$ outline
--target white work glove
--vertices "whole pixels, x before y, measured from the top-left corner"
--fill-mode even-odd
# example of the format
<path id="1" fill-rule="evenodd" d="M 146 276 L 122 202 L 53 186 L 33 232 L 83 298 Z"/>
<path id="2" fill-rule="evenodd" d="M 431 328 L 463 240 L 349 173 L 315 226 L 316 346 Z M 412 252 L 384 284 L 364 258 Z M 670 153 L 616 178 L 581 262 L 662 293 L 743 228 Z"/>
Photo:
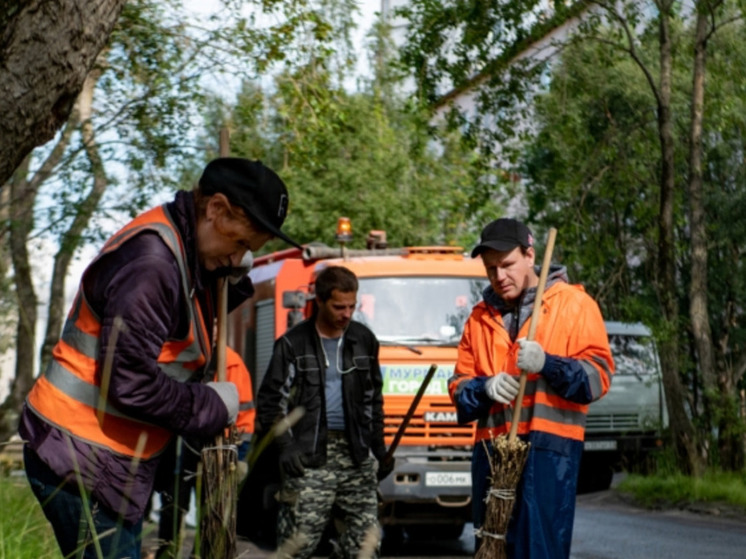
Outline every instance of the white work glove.
<path id="1" fill-rule="evenodd" d="M 237 484 L 239 485 L 243 483 L 246 479 L 248 475 L 248 464 L 246 460 L 239 460 L 236 464 L 237 469 L 236 472 Z"/>
<path id="2" fill-rule="evenodd" d="M 501 372 L 496 375 L 488 379 L 485 384 L 485 389 L 488 396 L 499 403 L 507 405 L 511 403 L 516 397 L 519 391 L 520 384 L 518 379 L 504 372 Z"/>
<path id="3" fill-rule="evenodd" d="M 249 273 L 253 265 L 254 258 L 251 250 L 247 250 L 238 266 L 232 267 L 228 277 L 229 282 L 232 284 L 236 284 L 241 281 L 244 276 Z"/>
<path id="4" fill-rule="evenodd" d="M 525 338 L 516 340 L 520 347 L 517 358 L 517 365 L 521 370 L 536 373 L 540 372 L 543 368 L 546 359 L 544 350 L 538 342 L 530 341 Z"/>
<path id="5" fill-rule="evenodd" d="M 239 408 L 239 398 L 237 386 L 233 382 L 223 381 L 214 381 L 206 383 L 208 387 L 216 391 L 226 408 L 228 415 L 228 425 L 234 424 L 236 421 Z"/>

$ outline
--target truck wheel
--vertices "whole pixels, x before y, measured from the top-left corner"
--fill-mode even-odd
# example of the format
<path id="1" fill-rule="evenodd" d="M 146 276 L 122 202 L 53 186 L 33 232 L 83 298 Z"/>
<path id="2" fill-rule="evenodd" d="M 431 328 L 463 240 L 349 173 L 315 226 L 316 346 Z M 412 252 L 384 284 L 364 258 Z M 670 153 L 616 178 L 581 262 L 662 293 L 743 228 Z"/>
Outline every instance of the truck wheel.
<path id="1" fill-rule="evenodd" d="M 603 461 L 586 460 L 584 456 L 580 469 L 578 481 L 577 493 L 580 494 L 606 490 L 610 488 L 613 478 L 613 468 L 608 464 Z"/>
<path id="2" fill-rule="evenodd" d="M 464 531 L 465 524 L 460 524 L 437 526 L 437 533 L 444 539 L 459 539 Z"/>
<path id="3" fill-rule="evenodd" d="M 414 525 L 407 526 L 406 532 L 410 539 L 415 540 L 425 540 L 429 541 L 436 538 L 432 537 L 436 534 L 438 540 L 445 540 L 458 539 L 462 535 L 465 523 L 459 524 L 444 524 Z"/>
<path id="4" fill-rule="evenodd" d="M 400 546 L 404 543 L 405 538 L 404 527 L 397 525 L 385 525 L 383 528 L 383 540 L 382 545 L 385 549 L 398 550 Z"/>

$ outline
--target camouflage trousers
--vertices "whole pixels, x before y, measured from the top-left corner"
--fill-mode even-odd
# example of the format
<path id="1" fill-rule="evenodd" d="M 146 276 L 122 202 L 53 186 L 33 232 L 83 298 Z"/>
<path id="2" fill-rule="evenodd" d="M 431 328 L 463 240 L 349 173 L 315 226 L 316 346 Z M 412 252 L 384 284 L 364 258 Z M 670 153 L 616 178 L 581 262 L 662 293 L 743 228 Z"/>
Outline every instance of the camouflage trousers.
<path id="1" fill-rule="evenodd" d="M 335 509 L 341 516 L 340 534 L 331 557 L 349 559 L 376 559 L 379 555 L 380 528 L 378 521 L 377 483 L 374 460 L 370 457 L 358 467 L 351 458 L 348 442 L 341 438 L 330 438 L 327 447 L 327 463 L 319 468 L 305 468 L 305 476 L 284 479 L 279 496 L 277 557 L 281 559 L 308 559 L 317 546 Z"/>

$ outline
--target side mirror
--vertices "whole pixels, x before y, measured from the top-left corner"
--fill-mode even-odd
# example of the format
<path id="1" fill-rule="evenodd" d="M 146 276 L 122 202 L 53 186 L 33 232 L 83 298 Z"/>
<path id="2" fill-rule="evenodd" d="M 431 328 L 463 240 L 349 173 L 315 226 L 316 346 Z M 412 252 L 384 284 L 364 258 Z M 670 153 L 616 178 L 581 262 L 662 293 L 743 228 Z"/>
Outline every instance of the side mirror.
<path id="1" fill-rule="evenodd" d="M 307 296 L 305 292 L 301 291 L 283 291 L 283 308 L 296 310 L 303 309 L 306 305 L 306 300 Z"/>

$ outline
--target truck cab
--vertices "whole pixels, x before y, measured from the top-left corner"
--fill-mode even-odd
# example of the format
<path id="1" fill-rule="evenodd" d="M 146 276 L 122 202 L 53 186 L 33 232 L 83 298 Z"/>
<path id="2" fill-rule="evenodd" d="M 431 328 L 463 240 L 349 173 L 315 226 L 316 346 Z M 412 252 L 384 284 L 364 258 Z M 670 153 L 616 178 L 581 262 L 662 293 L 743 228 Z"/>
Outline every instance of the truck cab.
<path id="1" fill-rule="evenodd" d="M 311 245 L 302 250 L 292 249 L 258 258 L 250 274 L 256 290 L 252 298 L 232 313 L 229 344 L 242 355 L 251 373 L 254 389 L 259 388 L 271 356 L 274 341 L 289 328 L 310 316 L 314 279 L 321 270 L 330 265 L 343 265 L 355 273 L 359 280 L 358 307 L 353 318 L 371 328 L 380 342 L 379 361 L 383 378 L 385 443 L 391 445 L 431 365 L 438 367 L 399 441 L 395 454 L 396 468 L 380 485 L 380 522 L 391 533 L 405 528 L 411 533 L 437 525 L 440 531 L 458 537 L 471 517 L 471 452 L 475 425 L 458 425 L 446 384 L 453 372 L 462 331 L 473 306 L 480 300 L 487 280 L 481 260 L 468 258 L 461 247 L 412 247 L 359 250 L 334 249 L 323 245 Z M 238 510 L 252 517 L 248 524 L 272 523 L 277 478 L 268 446 L 263 464 L 257 464 L 256 475 L 264 480 L 245 490 Z M 265 512 L 256 518 L 251 504 L 261 503 Z M 272 525 L 267 525 L 264 532 L 272 532 Z"/>
<path id="2" fill-rule="evenodd" d="M 590 405 L 587 417 L 584 450 L 579 477 L 579 492 L 585 492 L 602 490 L 610 487 L 614 472 L 623 469 L 634 471 L 646 471 L 652 452 L 661 448 L 663 443 L 662 434 L 668 423 L 668 418 L 663 390 L 661 370 L 656 347 L 650 329 L 640 323 L 627 323 L 606 321 L 606 328 L 616 369 L 609 392 L 604 397 Z"/>

